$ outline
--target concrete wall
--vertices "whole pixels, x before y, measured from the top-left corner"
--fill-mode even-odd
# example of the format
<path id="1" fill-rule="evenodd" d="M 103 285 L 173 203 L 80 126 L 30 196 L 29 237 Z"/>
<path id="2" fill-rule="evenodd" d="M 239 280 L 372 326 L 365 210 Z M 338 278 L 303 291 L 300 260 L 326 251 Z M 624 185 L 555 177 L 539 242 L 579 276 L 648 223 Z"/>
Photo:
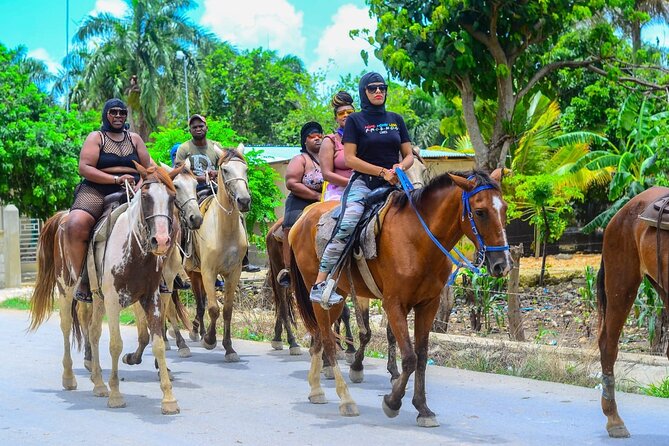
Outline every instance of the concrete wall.
<path id="1" fill-rule="evenodd" d="M 21 286 L 20 232 L 20 221 L 18 209 L 14 205 L 11 205 L 0 208 L 0 288 L 12 288 Z"/>

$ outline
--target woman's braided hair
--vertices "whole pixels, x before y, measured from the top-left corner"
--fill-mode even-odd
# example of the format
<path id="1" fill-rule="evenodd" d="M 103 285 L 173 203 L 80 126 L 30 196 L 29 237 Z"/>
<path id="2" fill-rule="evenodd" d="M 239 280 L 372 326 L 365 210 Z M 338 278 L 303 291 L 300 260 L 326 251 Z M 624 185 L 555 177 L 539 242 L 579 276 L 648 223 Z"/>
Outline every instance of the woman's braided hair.
<path id="1" fill-rule="evenodd" d="M 352 106 L 354 101 L 350 94 L 345 91 L 340 91 L 334 95 L 331 101 L 331 106 L 333 107 L 333 111 L 336 118 L 336 112 L 339 107 L 346 106 Z"/>

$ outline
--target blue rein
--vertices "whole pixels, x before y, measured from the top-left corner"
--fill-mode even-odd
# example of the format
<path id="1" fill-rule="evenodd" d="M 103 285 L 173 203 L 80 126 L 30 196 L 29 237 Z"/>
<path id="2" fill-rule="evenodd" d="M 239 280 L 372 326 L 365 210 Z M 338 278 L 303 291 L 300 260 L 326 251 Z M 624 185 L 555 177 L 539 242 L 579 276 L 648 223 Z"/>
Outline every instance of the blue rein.
<path id="1" fill-rule="evenodd" d="M 459 258 L 454 257 L 439 241 L 431 232 L 416 207 L 414 203 L 410 192 L 414 189 L 413 185 L 408 178 L 402 169 L 398 167 L 395 171 L 397 175 L 401 186 L 407 197 L 421 224 L 429 237 L 438 248 L 443 253 L 451 260 L 456 267 L 455 271 L 450 275 L 447 284 L 452 285 L 461 267 L 466 267 L 472 271 L 477 275 L 481 274 L 480 270 L 471 262 L 455 247 L 452 248 Z M 479 245 L 479 249 L 477 253 L 477 258 L 482 264 L 486 251 L 496 252 L 509 250 L 509 245 L 497 246 L 487 246 L 481 237 L 476 227 L 469 200 L 472 196 L 486 189 L 495 189 L 490 184 L 476 187 L 471 191 L 463 191 L 462 195 L 463 209 L 463 216 L 468 218 L 475 236 Z M 473 177 L 468 178 L 470 181 Z"/>

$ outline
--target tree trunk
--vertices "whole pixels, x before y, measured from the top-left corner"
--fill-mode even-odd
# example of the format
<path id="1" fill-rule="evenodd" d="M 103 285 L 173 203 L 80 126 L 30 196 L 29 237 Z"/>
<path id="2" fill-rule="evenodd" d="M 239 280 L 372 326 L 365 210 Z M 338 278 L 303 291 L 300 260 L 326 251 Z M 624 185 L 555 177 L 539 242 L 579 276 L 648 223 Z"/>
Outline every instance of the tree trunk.
<path id="1" fill-rule="evenodd" d="M 519 279 L 520 263 L 523 252 L 523 244 L 510 247 L 510 252 L 514 265 L 509 275 L 508 292 L 508 308 L 509 332 L 512 339 L 518 341 L 525 341 L 525 337 L 522 318 L 520 310 Z"/>

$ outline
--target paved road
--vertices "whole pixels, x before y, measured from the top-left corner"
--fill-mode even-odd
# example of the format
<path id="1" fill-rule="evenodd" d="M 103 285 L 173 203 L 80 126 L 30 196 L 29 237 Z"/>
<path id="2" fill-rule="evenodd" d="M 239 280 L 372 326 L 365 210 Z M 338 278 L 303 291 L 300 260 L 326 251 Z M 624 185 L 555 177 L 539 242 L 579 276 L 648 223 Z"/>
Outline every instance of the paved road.
<path id="1" fill-rule="evenodd" d="M 193 357 L 180 360 L 174 350 L 168 353 L 168 362 L 175 378 L 174 390 L 181 408 L 179 416 L 160 415 L 160 391 L 149 347 L 144 363 L 133 367 L 121 364 L 122 389 L 128 406 L 122 409 L 108 409 L 104 398 L 95 398 L 79 353 L 74 358 L 79 390 L 67 392 L 60 387 L 62 343 L 57 316 L 53 317 L 35 333 L 26 333 L 27 312 L 0 310 L 0 334 L 6 345 L 0 352 L 0 445 L 67 445 L 90 444 L 131 445 L 260 445 L 496 445 L 669 445 L 669 434 L 666 428 L 669 400 L 619 393 L 619 406 L 633 438 L 625 440 L 610 440 L 604 430 L 605 420 L 599 409 L 599 390 L 429 366 L 427 380 L 428 400 L 442 426 L 432 429 L 418 428 L 415 423 L 416 412 L 411 403 L 412 390 L 408 390 L 402 411 L 396 419 L 387 419 L 380 408 L 381 397 L 389 388 L 383 361 L 367 359 L 365 383 L 350 386 L 352 395 L 359 405 L 361 416 L 353 418 L 339 417 L 333 381 L 326 381 L 325 390 L 330 402 L 324 405 L 312 405 L 307 402 L 307 355 L 290 357 L 287 351 L 273 352 L 267 343 L 234 341 L 242 360 L 235 364 L 224 363 L 221 347 L 209 352 L 192 344 Z M 126 352 L 135 346 L 134 329 L 128 328 L 123 331 Z M 104 338 L 103 369 L 109 370 L 108 341 Z"/>

